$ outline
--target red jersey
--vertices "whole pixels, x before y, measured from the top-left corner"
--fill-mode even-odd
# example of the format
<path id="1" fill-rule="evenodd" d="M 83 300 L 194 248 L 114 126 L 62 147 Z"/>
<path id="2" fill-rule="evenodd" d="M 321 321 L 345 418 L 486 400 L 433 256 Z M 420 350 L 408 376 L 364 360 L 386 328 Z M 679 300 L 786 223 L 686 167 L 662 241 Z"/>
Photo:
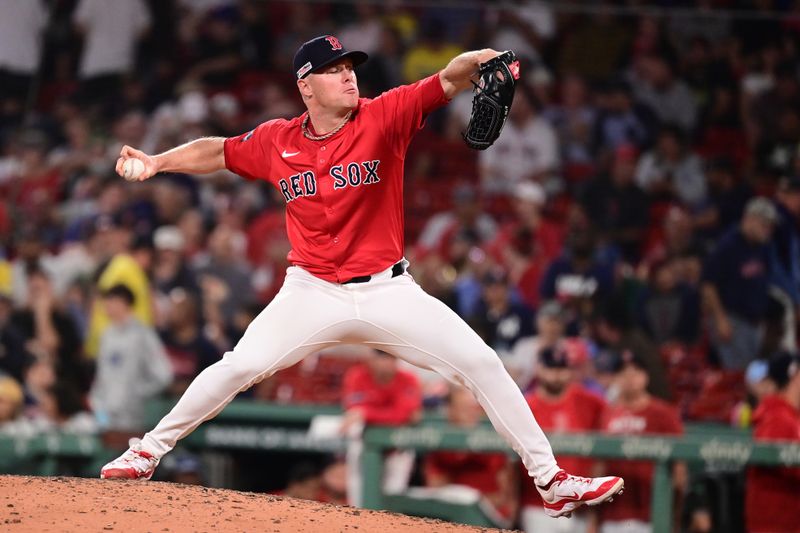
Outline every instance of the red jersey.
<path id="1" fill-rule="evenodd" d="M 410 422 L 414 414 L 422 408 L 422 395 L 418 380 L 414 374 L 400 370 L 397 371 L 393 379 L 387 383 L 379 383 L 374 380 L 371 373 L 365 363 L 349 368 L 345 375 L 343 385 L 343 404 L 346 410 L 357 406 L 362 410 L 366 423 L 371 424 L 394 425 L 401 425 Z"/>
<path id="2" fill-rule="evenodd" d="M 787 533 L 800 531 L 800 509 L 797 498 L 797 486 L 800 481 L 800 468 L 778 467 L 750 467 L 747 474 L 746 513 L 747 531 L 754 533 Z M 800 412 L 779 396 L 771 396 L 764 399 L 754 413 L 754 439 L 767 441 L 772 440 L 800 442 Z"/>
<path id="3" fill-rule="evenodd" d="M 508 457 L 503 453 L 481 453 L 454 451 L 437 451 L 429 453 L 425 456 L 424 469 L 427 484 L 428 477 L 435 476 L 443 476 L 447 478 L 449 483 L 469 486 L 479 491 L 483 494 L 492 494 L 501 489 L 498 483 L 498 473 L 507 465 Z"/>
<path id="4" fill-rule="evenodd" d="M 266 180 L 280 190 L 286 202 L 287 233 L 292 249 L 288 255 L 288 261 L 327 281 L 339 282 L 385 270 L 402 258 L 404 249 L 403 212 L 403 176 L 405 155 L 413 134 L 422 127 L 426 114 L 447 103 L 438 73 L 413 84 L 395 88 L 374 99 L 360 99 L 349 123 L 333 136 L 317 142 L 303 136 L 301 125 L 306 113 L 291 120 L 277 119 L 263 123 L 249 133 L 226 139 L 224 145 L 225 162 L 228 169 L 246 178 Z"/>
<path id="5" fill-rule="evenodd" d="M 546 399 L 534 393 L 526 395 L 526 399 L 538 423 L 543 430 L 557 432 L 578 432 L 598 430 L 601 426 L 601 417 L 606 405 L 604 400 L 581 385 L 572 383 L 559 400 Z M 587 477 L 592 475 L 592 459 L 579 457 L 557 457 L 557 461 L 560 467 L 571 474 Z M 541 497 L 532 483 L 523 483 L 522 494 L 523 505 L 530 506 L 542 506 Z M 523 479 L 527 479 L 526 471 Z"/>
<path id="6" fill-rule="evenodd" d="M 650 522 L 650 513 L 654 465 L 649 461 L 608 460 L 607 471 L 613 475 L 623 477 L 625 481 L 625 493 L 616 497 L 613 505 L 605 506 L 601 509 L 602 521 L 638 520 L 645 522 Z M 607 432 L 613 434 L 636 435 L 654 434 L 675 435 L 682 434 L 683 428 L 678 412 L 673 406 L 657 398 L 651 398 L 643 408 L 634 410 L 618 405 L 608 405 L 602 416 L 602 428 Z"/>

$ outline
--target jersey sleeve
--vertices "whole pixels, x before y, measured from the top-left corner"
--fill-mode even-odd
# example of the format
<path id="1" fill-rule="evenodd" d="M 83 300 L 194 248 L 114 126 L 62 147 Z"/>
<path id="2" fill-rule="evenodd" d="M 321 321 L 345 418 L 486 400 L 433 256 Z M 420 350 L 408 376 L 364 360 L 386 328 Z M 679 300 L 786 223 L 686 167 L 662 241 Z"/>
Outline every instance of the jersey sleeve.
<path id="1" fill-rule="evenodd" d="M 422 128 L 426 116 L 436 109 L 448 103 L 438 73 L 437 73 L 412 84 L 400 86 L 384 93 L 372 101 L 371 106 L 378 115 L 377 118 L 387 139 L 396 153 L 403 153 L 415 132 Z"/>
<path id="2" fill-rule="evenodd" d="M 271 140 L 270 131 L 274 121 L 270 121 L 261 124 L 249 132 L 233 137 L 227 138 L 224 143 L 225 164 L 227 169 L 247 179 L 260 179 L 267 180 L 271 164 L 267 149 Z"/>

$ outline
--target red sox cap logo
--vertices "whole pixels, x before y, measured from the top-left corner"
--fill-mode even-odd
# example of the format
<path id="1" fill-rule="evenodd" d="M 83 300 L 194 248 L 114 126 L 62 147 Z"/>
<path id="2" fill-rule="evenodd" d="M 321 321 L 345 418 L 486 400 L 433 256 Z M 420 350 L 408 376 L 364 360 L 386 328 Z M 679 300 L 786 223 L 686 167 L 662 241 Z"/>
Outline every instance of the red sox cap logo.
<path id="1" fill-rule="evenodd" d="M 340 42 L 336 37 L 332 36 L 328 36 L 324 38 L 327 40 L 331 46 L 332 50 L 340 50 L 343 48 L 341 43 Z"/>

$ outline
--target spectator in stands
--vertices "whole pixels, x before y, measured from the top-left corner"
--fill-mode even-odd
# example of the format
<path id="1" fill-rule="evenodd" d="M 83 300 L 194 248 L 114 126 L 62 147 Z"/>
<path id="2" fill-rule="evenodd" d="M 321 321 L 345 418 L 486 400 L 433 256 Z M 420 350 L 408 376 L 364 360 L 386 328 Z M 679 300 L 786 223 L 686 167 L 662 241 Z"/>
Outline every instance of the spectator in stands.
<path id="1" fill-rule="evenodd" d="M 230 227 L 220 224 L 214 230 L 209 237 L 208 246 L 209 253 L 206 259 L 200 262 L 195 271 L 200 284 L 207 313 L 210 302 L 215 304 L 216 312 L 223 317 L 230 317 L 235 312 L 236 308 L 244 300 L 254 300 L 250 276 L 251 270 L 245 258 L 246 238 L 241 232 Z"/>
<path id="2" fill-rule="evenodd" d="M 208 339 L 201 328 L 198 300 L 196 296 L 180 288 L 172 289 L 168 296 L 169 300 L 169 309 L 167 313 L 165 327 L 158 332 L 171 364 L 173 376 L 169 391 L 172 396 L 179 396 L 183 393 L 194 378 L 204 369 L 218 360 L 221 351 Z"/>
<path id="3" fill-rule="evenodd" d="M 518 57 L 528 64 L 536 64 L 542 62 L 542 53 L 547 47 L 549 41 L 555 37 L 556 31 L 556 16 L 552 6 L 540 0 L 517 0 L 496 11 L 492 9 L 492 14 L 498 15 L 495 33 L 490 45 L 495 50 L 514 50 Z"/>
<path id="4" fill-rule="evenodd" d="M 599 256 L 594 235 L 590 228 L 576 227 L 567 235 L 564 252 L 549 265 L 543 277 L 540 289 L 540 297 L 543 301 L 556 299 L 566 307 L 572 322 L 591 317 L 594 306 L 608 298 L 614 287 L 614 266 Z"/>
<path id="5" fill-rule="evenodd" d="M 176 226 L 167 225 L 159 227 L 155 232 L 153 236 L 155 251 L 155 256 L 153 268 L 153 287 L 160 296 L 168 295 L 171 291 L 178 288 L 194 294 L 199 294 L 199 289 L 194 273 L 189 267 L 185 259 L 186 242 L 182 231 Z"/>
<path id="6" fill-rule="evenodd" d="M 722 367 L 731 370 L 744 370 L 749 362 L 759 354 L 763 334 L 762 327 L 768 309 L 768 288 L 770 272 L 769 244 L 778 215 L 773 203 L 763 198 L 755 198 L 747 204 L 741 223 L 728 231 L 709 255 L 704 266 L 702 293 L 704 305 L 710 319 L 710 337 Z"/>
<path id="7" fill-rule="evenodd" d="M 685 82 L 677 78 L 674 65 L 664 56 L 657 53 L 650 53 L 642 58 L 635 67 L 632 83 L 636 99 L 650 108 L 658 118 L 661 123 L 674 123 L 687 133 L 693 132 L 697 119 L 697 104 L 691 91 Z"/>
<path id="8" fill-rule="evenodd" d="M 417 242 L 418 253 L 437 253 L 442 257 L 451 261 L 450 252 L 451 242 L 456 235 L 466 233 L 473 235 L 477 245 L 483 245 L 493 240 L 497 232 L 497 224 L 491 216 L 482 210 L 482 206 L 474 186 L 463 184 L 454 188 L 452 195 L 453 208 L 449 211 L 438 213 L 429 218 Z"/>
<path id="9" fill-rule="evenodd" d="M 514 294 L 507 273 L 501 269 L 496 269 L 485 274 L 481 280 L 483 287 L 483 297 L 475 316 L 471 318 L 470 323 L 482 337 L 486 343 L 499 353 L 505 355 L 511 352 L 518 341 L 533 334 L 533 316 L 531 311 L 525 304 L 518 301 Z"/>
<path id="10" fill-rule="evenodd" d="M 47 23 L 47 9 L 45 3 L 40 0 L 13 0 L 0 5 L 0 115 L 2 126 L 0 126 L 0 138 L 4 137 L 2 130 L 8 125 L 17 124 L 21 116 L 31 83 L 40 65 L 43 45 L 42 33 Z"/>
<path id="11" fill-rule="evenodd" d="M 149 279 L 144 269 L 135 259 L 131 253 L 132 238 L 130 230 L 123 226 L 118 216 L 100 216 L 95 220 L 91 245 L 100 255 L 95 290 L 101 293 L 115 285 L 122 284 L 134 294 L 134 314 L 145 325 L 151 325 L 154 321 Z M 93 303 L 88 334 L 85 344 L 85 351 L 88 357 L 95 358 L 99 347 L 99 339 L 110 322 L 102 296 L 96 296 Z"/>
<path id="12" fill-rule="evenodd" d="M 800 520 L 800 509 L 796 504 L 796 484 L 800 476 L 800 469 L 796 467 L 749 467 L 747 476 L 745 512 L 747 531 L 753 533 L 788 533 L 796 530 Z M 778 386 L 778 393 L 765 398 L 754 414 L 754 436 L 756 440 L 767 441 L 800 442 L 800 358 L 795 354 L 783 353 L 769 362 L 769 376 Z"/>
<path id="13" fill-rule="evenodd" d="M 614 400 L 603 412 L 601 419 L 602 428 L 609 433 L 619 435 L 679 435 L 684 432 L 677 410 L 669 404 L 652 396 L 647 392 L 648 380 L 647 366 L 636 353 L 629 350 L 617 352 L 613 368 L 615 375 L 613 383 L 616 395 Z M 628 532 L 633 533 L 652 531 L 651 520 L 651 501 L 654 467 L 651 461 L 614 460 L 606 463 L 606 471 L 624 471 L 627 491 L 611 505 L 600 511 L 600 533 Z M 673 488 L 678 492 L 677 502 L 686 489 L 687 472 L 685 463 L 676 462 L 673 466 L 672 475 Z"/>
<path id="14" fill-rule="evenodd" d="M 745 373 L 745 382 L 747 389 L 747 397 L 736 405 L 733 410 L 731 422 L 734 426 L 744 428 L 752 428 L 753 422 L 753 416 L 755 411 L 766 397 L 776 394 L 778 390 L 777 384 L 769 375 L 769 361 L 761 359 L 756 359 L 749 364 Z"/>
<path id="15" fill-rule="evenodd" d="M 516 512 L 518 503 L 513 480 L 513 464 L 505 453 L 477 453 L 465 451 L 436 451 L 426 454 L 424 461 L 424 481 L 426 487 L 443 489 L 440 494 L 440 498 L 447 499 L 446 491 L 454 486 L 465 487 L 472 489 L 469 500 L 475 502 L 484 500 L 481 508 L 498 527 L 510 527 Z M 476 428 L 485 417 L 484 412 L 470 391 L 463 387 L 451 386 L 447 409 L 447 419 L 452 426 L 469 430 Z"/>
<path id="16" fill-rule="evenodd" d="M 640 150 L 650 145 L 655 119 L 649 109 L 637 105 L 633 98 L 632 90 L 627 82 L 618 80 L 600 88 L 598 96 L 599 107 L 594 136 L 595 151 L 599 156 L 615 154 L 618 149 L 624 146 Z"/>
<path id="17" fill-rule="evenodd" d="M 538 359 L 535 390 L 526 396 L 529 405 L 541 427 L 546 431 L 560 433 L 595 431 L 600 429 L 602 415 L 606 406 L 604 400 L 578 383 L 568 354 L 562 345 L 541 348 Z M 545 514 L 540 495 L 523 484 L 523 507 L 520 520 L 523 530 L 527 533 L 546 531 L 577 533 L 589 532 L 589 512 L 580 512 L 572 517 L 570 521 L 553 521 Z M 593 476 L 593 461 L 587 458 L 567 457 L 557 457 L 559 464 L 565 468 L 571 468 L 578 476 Z"/>
<path id="18" fill-rule="evenodd" d="M 95 381 L 90 392 L 90 403 L 101 428 L 106 431 L 138 432 L 144 425 L 145 403 L 162 392 L 171 382 L 173 375 L 169 359 L 155 331 L 136 317 L 134 311 L 134 293 L 124 285 L 118 283 L 103 292 L 103 305 L 111 323 L 104 331 L 100 340 Z"/>
<path id="19" fill-rule="evenodd" d="M 84 38 L 83 52 L 80 64 L 79 73 L 83 83 L 82 89 L 84 100 L 88 105 L 118 97 L 124 75 L 133 72 L 137 42 L 149 28 L 151 23 L 150 12 L 145 2 L 141 0 L 122 0 L 111 3 L 100 0 L 81 0 L 73 15 L 74 24 Z"/>
<path id="20" fill-rule="evenodd" d="M 14 306 L 8 294 L 0 293 L 0 355 L 0 373 L 8 375 L 21 383 L 24 379 L 25 371 L 35 358 L 25 349 L 25 338 L 22 332 L 18 330 L 11 321 Z"/>
<path id="21" fill-rule="evenodd" d="M 321 489 L 321 475 L 318 467 L 308 461 L 295 464 L 289 471 L 288 475 L 287 484 L 281 494 L 288 497 L 307 500 L 319 500 Z"/>
<path id="22" fill-rule="evenodd" d="M 347 496 L 349 505 L 359 505 L 362 497 L 361 490 L 360 458 L 363 446 L 359 438 L 364 426 L 369 424 L 402 425 L 418 421 L 421 414 L 422 396 L 418 379 L 414 374 L 398 368 L 397 359 L 385 352 L 375 349 L 362 364 L 351 367 L 344 375 L 342 397 L 343 407 L 345 411 L 340 431 L 350 437 L 347 453 Z M 385 461 L 384 490 L 389 488 L 393 493 L 406 488 L 413 465 L 413 453 L 393 452 Z"/>
<path id="23" fill-rule="evenodd" d="M 513 209 L 514 218 L 503 226 L 490 248 L 496 260 L 508 267 L 510 277 L 520 291 L 522 299 L 532 307 L 537 307 L 539 299 L 539 285 L 546 266 L 561 253 L 563 238 L 563 227 L 544 216 L 543 211 L 546 200 L 544 189 L 536 182 L 526 181 L 520 183 L 514 188 Z"/>
<path id="24" fill-rule="evenodd" d="M 643 259 L 639 265 L 638 274 L 643 279 L 649 279 L 654 266 L 664 261 L 671 261 L 677 283 L 697 289 L 702 266 L 702 259 L 705 255 L 703 246 L 695 233 L 691 214 L 681 207 L 671 206 L 663 220 L 661 235 L 652 241 Z"/>
<path id="25" fill-rule="evenodd" d="M 708 197 L 706 205 L 700 208 L 693 218 L 693 223 L 699 235 L 709 240 L 714 240 L 723 232 L 740 220 L 748 199 L 752 196 L 752 191 L 746 183 L 737 180 L 734 174 L 733 162 L 729 158 L 722 157 L 713 159 L 709 162 L 706 174 L 708 182 Z"/>
<path id="26" fill-rule="evenodd" d="M 463 50 L 458 44 L 447 42 L 444 23 L 440 20 L 430 18 L 421 30 L 419 41 L 408 49 L 404 58 L 402 70 L 405 83 L 411 83 L 431 75 L 445 67 L 451 58 L 463 52 Z"/>
<path id="27" fill-rule="evenodd" d="M 12 377 L 4 374 L 0 374 L 0 432 L 3 432 L 21 416 L 24 402 L 23 390 L 19 383 Z"/>
<path id="28" fill-rule="evenodd" d="M 773 275 L 773 280 L 792 300 L 794 307 L 800 305 L 800 230 L 797 225 L 800 220 L 800 176 L 790 178 L 784 178 L 780 181 L 776 195 L 776 206 L 779 216 L 771 244 Z"/>
<path id="29" fill-rule="evenodd" d="M 521 338 L 507 356 L 503 358 L 503 362 L 508 372 L 524 392 L 533 385 L 537 370 L 541 365 L 540 359 L 543 351 L 559 349 L 565 337 L 566 323 L 566 314 L 562 306 L 556 301 L 548 301 L 541 305 L 536 314 L 536 336 Z"/>
<path id="30" fill-rule="evenodd" d="M 524 85 L 517 87 L 514 102 L 502 134 L 494 144 L 491 150 L 482 151 L 479 155 L 479 165 L 481 177 L 481 186 L 484 192 L 494 194 L 511 194 L 517 184 L 529 180 L 539 183 L 549 193 L 559 192 L 563 187 L 559 173 L 560 159 L 558 138 L 554 129 L 540 113 L 539 106 Z"/>
<path id="31" fill-rule="evenodd" d="M 56 369 L 60 379 L 65 379 L 82 388 L 88 385 L 83 366 L 80 339 L 77 329 L 72 319 L 62 308 L 54 293 L 51 282 L 44 271 L 33 266 L 27 273 L 27 302 L 11 314 L 10 321 L 25 343 L 25 350 L 39 360 L 52 363 Z"/>
<path id="32" fill-rule="evenodd" d="M 597 347 L 612 354 L 617 354 L 626 350 L 637 355 L 637 360 L 643 364 L 647 374 L 647 390 L 649 394 L 664 400 L 669 400 L 670 396 L 666 370 L 655 345 L 636 327 L 624 302 L 618 293 L 595 309 L 595 314 L 590 325 L 593 340 Z M 610 364 L 613 368 L 613 359 Z"/>
<path id="33" fill-rule="evenodd" d="M 672 126 L 664 126 L 659 133 L 654 149 L 643 154 L 638 163 L 636 170 L 636 184 L 654 200 L 675 200 L 690 208 L 702 205 L 706 198 L 706 183 L 700 159 L 690 151 L 686 143 L 685 136 L 680 128 Z"/>
<path id="34" fill-rule="evenodd" d="M 615 151 L 610 176 L 603 175 L 588 182 L 579 197 L 580 202 L 586 211 L 593 225 L 604 238 L 620 247 L 625 259 L 634 262 L 638 259 L 643 237 L 648 224 L 648 198 L 634 181 L 637 158 L 637 151 L 632 145 L 621 145 Z"/>
<path id="35" fill-rule="evenodd" d="M 689 346 L 698 339 L 700 319 L 700 300 L 698 291 L 693 287 L 680 282 L 676 261 L 668 259 L 654 265 L 651 270 L 648 284 L 639 296 L 636 314 L 640 325 L 654 343 L 660 346 L 672 342 L 678 342 Z"/>
<path id="36" fill-rule="evenodd" d="M 558 136 L 561 153 L 561 157 L 564 162 L 565 170 L 569 171 L 570 165 L 581 166 L 592 166 L 594 162 L 592 151 L 593 135 L 598 112 L 591 104 L 589 99 L 590 95 L 584 79 L 580 75 L 573 73 L 565 74 L 561 84 L 560 100 L 558 105 L 550 106 L 544 110 L 544 117 L 552 123 Z"/>
<path id="37" fill-rule="evenodd" d="M 235 7 L 222 5 L 209 10 L 201 27 L 199 38 L 195 41 L 194 62 L 184 77 L 183 83 L 190 87 L 197 83 L 211 91 L 217 91 L 230 86 L 236 81 L 236 77 L 243 62 L 241 37 L 238 31 L 238 13 Z"/>

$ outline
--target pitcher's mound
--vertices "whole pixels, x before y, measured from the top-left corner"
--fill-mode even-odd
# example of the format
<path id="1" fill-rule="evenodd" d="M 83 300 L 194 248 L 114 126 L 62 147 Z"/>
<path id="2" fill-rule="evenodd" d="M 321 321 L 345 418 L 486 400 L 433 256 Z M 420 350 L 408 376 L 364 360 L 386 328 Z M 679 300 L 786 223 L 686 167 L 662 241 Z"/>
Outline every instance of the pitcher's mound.
<path id="1" fill-rule="evenodd" d="M 0 530 L 11 532 L 77 532 L 84 533 L 100 531 L 137 532 L 257 532 L 362 533 L 382 532 L 397 533 L 471 533 L 495 531 L 406 516 L 387 512 L 371 511 L 267 495 L 158 482 L 106 481 L 95 479 L 0 476 Z"/>

